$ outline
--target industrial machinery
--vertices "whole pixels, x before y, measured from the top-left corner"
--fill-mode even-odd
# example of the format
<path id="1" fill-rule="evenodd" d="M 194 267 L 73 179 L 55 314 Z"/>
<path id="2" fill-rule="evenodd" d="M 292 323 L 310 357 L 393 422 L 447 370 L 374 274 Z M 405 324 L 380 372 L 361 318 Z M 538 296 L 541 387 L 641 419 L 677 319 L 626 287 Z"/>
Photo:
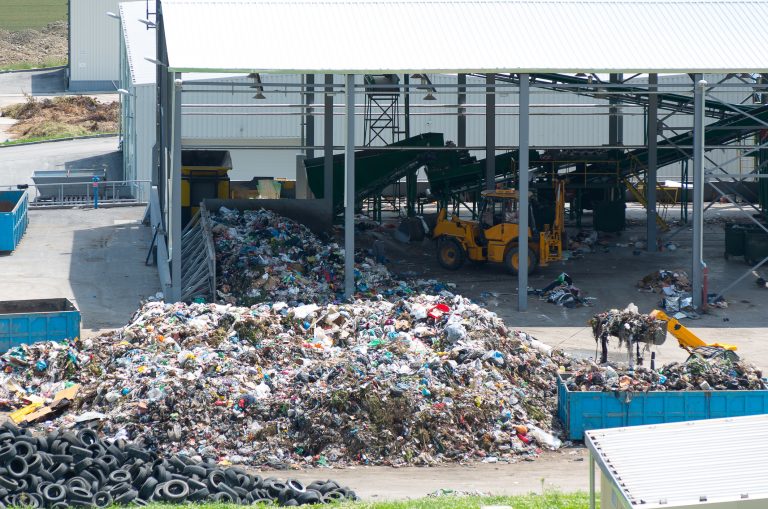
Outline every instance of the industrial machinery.
<path id="1" fill-rule="evenodd" d="M 655 310 L 650 313 L 651 317 L 666 322 L 668 332 L 678 340 L 679 346 L 691 354 L 688 360 L 695 357 L 710 359 L 721 357 L 728 360 L 735 361 L 739 359 L 736 353 L 737 347 L 734 345 L 723 343 L 715 343 L 709 344 L 705 342 L 684 326 L 676 319 L 669 316 L 661 310 Z"/>
<path id="2" fill-rule="evenodd" d="M 198 212 L 201 202 L 206 199 L 228 199 L 230 194 L 230 180 L 228 174 L 232 167 L 229 151 L 205 150 L 182 150 L 181 187 L 182 225 L 186 225 L 194 215 Z"/>
<path id="3" fill-rule="evenodd" d="M 447 219 L 447 208 L 443 207 L 438 214 L 437 223 L 433 231 L 433 237 L 438 243 L 438 261 L 441 266 L 449 270 L 459 270 L 466 259 L 476 262 L 484 262 L 489 261 L 504 264 L 510 273 L 517 274 L 519 270 L 519 196 L 517 190 L 504 189 L 491 191 L 483 191 L 478 221 L 463 220 L 454 215 L 451 219 Z M 527 272 L 531 272 L 537 267 L 544 267 L 553 261 L 562 260 L 563 247 L 565 182 L 559 179 L 555 184 L 555 217 L 552 225 L 544 225 L 540 230 L 536 227 L 533 212 L 529 210 L 530 226 L 527 233 L 529 240 Z"/>

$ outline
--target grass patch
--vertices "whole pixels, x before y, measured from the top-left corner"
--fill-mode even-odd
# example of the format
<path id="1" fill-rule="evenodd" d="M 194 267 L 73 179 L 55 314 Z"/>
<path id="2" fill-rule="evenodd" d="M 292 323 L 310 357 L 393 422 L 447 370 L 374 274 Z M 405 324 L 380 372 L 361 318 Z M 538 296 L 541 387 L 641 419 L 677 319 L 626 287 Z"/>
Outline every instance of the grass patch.
<path id="1" fill-rule="evenodd" d="M 484 506 L 493 505 L 506 505 L 518 509 L 588 509 L 588 494 L 583 492 L 575 493 L 566 493 L 548 492 L 542 495 L 475 497 L 435 497 L 398 501 L 383 501 L 347 502 L 318 506 L 323 508 L 344 509 L 479 509 Z M 193 506 L 197 509 L 238 509 L 243 507 L 229 504 L 200 504 Z M 146 509 L 178 509 L 179 506 L 167 504 L 149 504 Z M 260 505 L 250 507 L 269 507 Z"/>
<path id="2" fill-rule="evenodd" d="M 0 28 L 11 31 L 15 31 L 27 29 L 38 29 L 44 27 L 51 22 L 67 20 L 67 0 L 0 0 Z"/>
<path id="3" fill-rule="evenodd" d="M 66 58 L 46 58 L 42 60 L 31 62 L 16 62 L 0 66 L 0 71 L 22 70 L 42 68 L 48 68 L 64 66 L 68 63 Z"/>
<path id="4" fill-rule="evenodd" d="M 52 135 L 50 136 L 30 137 L 2 142 L 0 142 L 0 147 L 6 146 L 21 145 L 29 143 L 37 142 L 50 141 L 58 139 L 64 139 L 73 137 L 74 136 L 60 135 Z M 108 135 L 113 135 L 118 133 L 114 132 L 99 132 L 97 133 L 89 133 L 85 135 L 78 135 L 81 136 Z"/>

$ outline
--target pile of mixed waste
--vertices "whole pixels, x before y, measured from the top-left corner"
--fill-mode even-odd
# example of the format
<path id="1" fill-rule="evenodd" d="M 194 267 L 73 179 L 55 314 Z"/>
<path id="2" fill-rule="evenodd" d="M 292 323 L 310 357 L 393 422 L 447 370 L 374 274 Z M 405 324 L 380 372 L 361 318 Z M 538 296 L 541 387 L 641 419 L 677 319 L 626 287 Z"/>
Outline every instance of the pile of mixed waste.
<path id="1" fill-rule="evenodd" d="M 622 310 L 614 309 L 594 315 L 589 321 L 596 342 L 601 342 L 605 345 L 609 337 L 618 338 L 620 347 L 625 344 L 630 346 L 634 343 L 657 344 L 663 343 L 666 337 L 666 322 L 656 319 L 651 315 L 639 313 L 638 308 L 632 304 Z"/>
<path id="2" fill-rule="evenodd" d="M 284 301 L 289 304 L 338 302 L 343 300 L 344 272 L 344 250 L 331 238 L 319 238 L 303 225 L 264 209 L 241 211 L 223 208 L 210 216 L 217 263 L 217 298 L 227 303 L 248 306 L 263 302 Z M 369 258 L 362 252 L 357 252 L 355 274 L 356 298 L 375 298 L 380 295 L 393 300 L 417 291 L 433 291 L 436 281 L 407 282 L 395 280 L 386 267 Z"/>
<path id="3" fill-rule="evenodd" d="M 666 311 L 670 313 L 677 319 L 686 318 L 698 318 L 693 302 L 691 293 L 692 287 L 689 277 L 685 272 L 680 270 L 676 271 L 659 270 L 643 277 L 637 284 L 640 291 L 653 292 L 660 294 L 662 299 L 659 305 Z M 723 306 L 713 302 L 714 305 Z"/>
<path id="4" fill-rule="evenodd" d="M 136 440 L 165 455 L 179 453 L 235 463 L 285 468 L 299 464 L 430 464 L 435 462 L 474 460 L 502 461 L 560 446 L 552 431 L 555 407 L 555 372 L 568 360 L 524 334 L 508 330 L 497 316 L 463 298 L 416 295 L 396 302 L 363 300 L 341 305 L 291 307 L 281 301 L 247 308 L 213 304 L 180 304 L 147 303 L 124 329 L 101 337 L 75 354 L 78 374 L 62 372 L 60 384 L 75 378 L 83 385 L 77 398 L 78 411 L 63 415 L 57 425 L 98 421 L 106 437 Z M 33 365 L 14 370 L 15 380 L 28 380 L 25 393 L 50 393 L 60 387 L 45 380 L 36 385 Z M 26 347 L 32 351 L 43 351 L 51 345 L 45 343 Z M 45 356 L 29 353 L 30 359 Z"/>
<path id="5" fill-rule="evenodd" d="M 574 308 L 594 305 L 595 298 L 585 296 L 583 291 L 574 285 L 572 278 L 566 273 L 561 273 L 557 278 L 544 288 L 533 290 L 528 292 L 539 296 L 539 299 L 554 304 L 568 308 Z"/>
<path id="6" fill-rule="evenodd" d="M 590 364 L 572 373 L 566 380 L 567 388 L 572 391 L 589 391 L 606 392 L 619 391 L 638 392 L 661 391 L 730 390 L 764 390 L 765 385 L 762 379 L 762 372 L 753 365 L 739 360 L 733 360 L 723 357 L 706 358 L 694 356 L 685 363 L 668 363 L 656 371 L 640 366 L 630 370 L 626 366 Z"/>

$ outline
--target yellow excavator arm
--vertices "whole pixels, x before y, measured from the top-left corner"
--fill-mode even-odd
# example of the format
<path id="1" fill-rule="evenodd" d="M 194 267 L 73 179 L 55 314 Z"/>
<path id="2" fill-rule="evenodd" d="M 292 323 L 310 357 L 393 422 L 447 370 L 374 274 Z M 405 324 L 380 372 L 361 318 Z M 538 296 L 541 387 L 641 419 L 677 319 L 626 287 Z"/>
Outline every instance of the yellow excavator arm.
<path id="1" fill-rule="evenodd" d="M 654 310 L 649 315 L 655 319 L 667 322 L 667 331 L 671 334 L 678 340 L 680 347 L 691 353 L 694 349 L 702 347 L 713 347 L 720 348 L 724 350 L 737 351 L 737 346 L 723 343 L 717 343 L 709 344 L 705 342 L 684 326 L 676 319 L 667 315 L 662 310 Z"/>

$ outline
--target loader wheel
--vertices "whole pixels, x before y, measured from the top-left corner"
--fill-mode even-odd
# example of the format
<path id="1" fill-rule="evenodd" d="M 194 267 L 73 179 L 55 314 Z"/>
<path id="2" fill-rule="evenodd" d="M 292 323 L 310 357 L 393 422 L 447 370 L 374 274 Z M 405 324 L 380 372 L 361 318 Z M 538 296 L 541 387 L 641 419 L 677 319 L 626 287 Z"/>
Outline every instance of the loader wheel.
<path id="1" fill-rule="evenodd" d="M 517 275 L 519 271 L 519 250 L 518 246 L 513 246 L 508 249 L 505 255 L 504 262 L 507 269 L 512 275 Z M 538 267 L 538 259 L 534 251 L 528 248 L 528 274 L 530 274 Z"/>
<path id="2" fill-rule="evenodd" d="M 464 249 L 457 240 L 450 238 L 442 238 L 438 243 L 438 249 L 437 256 L 439 264 L 444 268 L 448 270 L 458 270 L 464 264 L 465 258 Z"/>

